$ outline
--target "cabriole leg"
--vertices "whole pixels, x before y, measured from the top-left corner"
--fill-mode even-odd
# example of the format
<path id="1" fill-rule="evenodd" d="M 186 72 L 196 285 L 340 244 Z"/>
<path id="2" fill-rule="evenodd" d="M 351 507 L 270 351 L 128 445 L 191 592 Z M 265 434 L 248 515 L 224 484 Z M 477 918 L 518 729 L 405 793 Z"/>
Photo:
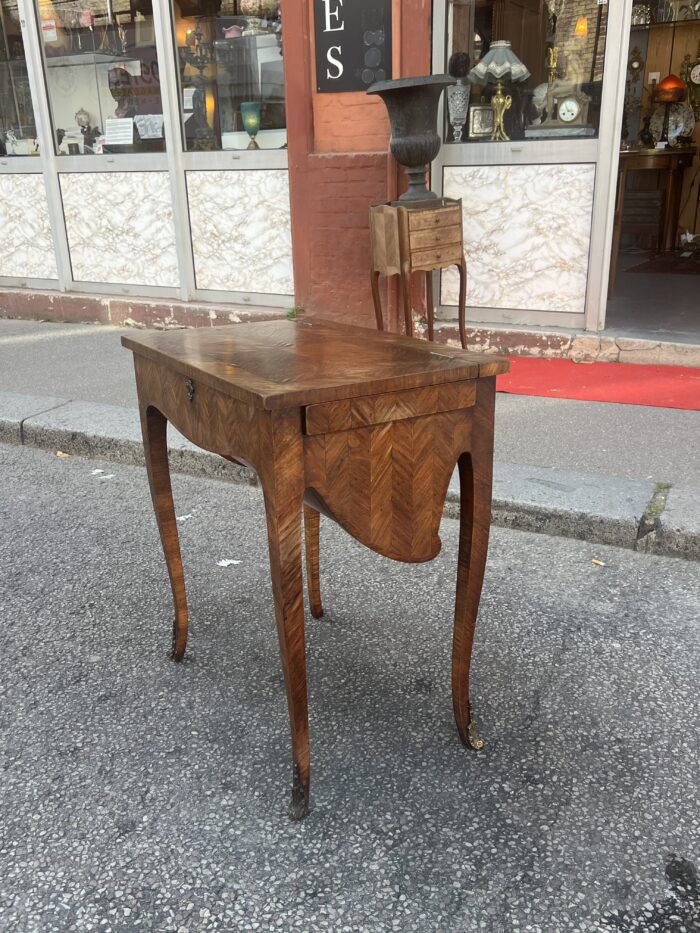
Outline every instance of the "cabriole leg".
<path id="1" fill-rule="evenodd" d="M 434 341 L 434 310 L 433 287 L 433 271 L 426 271 L 426 303 L 428 340 Z"/>
<path id="2" fill-rule="evenodd" d="M 293 779 L 292 799 L 289 809 L 290 819 L 303 819 L 309 813 L 310 760 L 305 649 L 301 535 L 303 496 L 303 453 L 297 423 L 292 413 L 292 417 L 272 415 L 268 435 L 264 443 L 267 448 L 267 457 L 260 475 L 265 501 L 272 587 L 281 660 L 287 696 L 292 741 Z"/>
<path id="3" fill-rule="evenodd" d="M 167 447 L 167 419 L 154 407 L 141 407 L 140 412 L 146 465 L 153 504 L 171 584 L 175 610 L 175 617 L 173 627 L 172 658 L 177 661 L 181 660 L 185 652 L 188 632 L 188 616 L 184 578 L 170 476 Z"/>
<path id="4" fill-rule="evenodd" d="M 320 513 L 309 506 L 304 505 L 304 520 L 306 563 L 307 585 L 311 615 L 315 618 L 321 618 L 324 614 L 322 603 L 320 587 Z"/>
<path id="5" fill-rule="evenodd" d="M 466 322 L 466 295 L 467 277 L 466 262 L 463 257 L 458 266 L 460 284 L 459 291 L 459 309 L 458 307 L 460 340 L 463 349 L 467 349 Z"/>
<path id="6" fill-rule="evenodd" d="M 381 299 L 379 285 L 379 279 L 380 273 L 372 269 L 371 272 L 371 285 L 377 328 L 380 332 L 384 330 L 383 315 L 381 305 Z"/>
<path id="7" fill-rule="evenodd" d="M 460 528 L 452 662 L 452 691 L 454 715 L 461 740 L 466 745 L 477 750 L 483 747 L 483 741 L 479 738 L 471 711 L 469 689 L 470 667 L 473 643 L 487 556 L 491 516 L 493 438 L 493 413 L 496 377 L 480 381 L 473 428 L 474 448 L 468 453 L 462 454 L 458 461 L 460 481 Z"/>

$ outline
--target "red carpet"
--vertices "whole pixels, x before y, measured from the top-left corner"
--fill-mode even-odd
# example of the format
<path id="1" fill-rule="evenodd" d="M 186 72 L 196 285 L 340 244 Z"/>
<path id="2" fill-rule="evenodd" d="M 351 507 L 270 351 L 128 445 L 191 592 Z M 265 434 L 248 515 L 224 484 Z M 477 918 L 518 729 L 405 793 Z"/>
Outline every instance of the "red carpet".
<path id="1" fill-rule="evenodd" d="M 517 357 L 510 357 L 511 372 L 497 376 L 497 391 L 514 394 L 694 410 L 700 410 L 700 369 L 685 367 L 607 363 L 576 363 L 570 360 Z"/>

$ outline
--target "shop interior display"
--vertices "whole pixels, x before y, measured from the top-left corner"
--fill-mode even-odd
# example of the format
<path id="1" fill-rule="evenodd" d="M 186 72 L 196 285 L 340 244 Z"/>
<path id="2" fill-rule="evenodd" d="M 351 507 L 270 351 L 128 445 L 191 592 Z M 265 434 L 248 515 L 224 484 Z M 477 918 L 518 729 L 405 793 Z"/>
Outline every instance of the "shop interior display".
<path id="1" fill-rule="evenodd" d="M 598 132 L 607 22 L 607 5 L 588 0 L 574 4 L 563 0 L 517 0 L 448 0 L 448 48 L 451 58 L 460 53 L 471 56 L 469 115 L 467 119 L 468 141 L 534 139 L 594 137 Z M 448 109 L 444 137 L 446 142 L 462 142 L 455 132 Z"/>
<path id="2" fill-rule="evenodd" d="M 38 10 L 47 84 L 55 136 L 56 149 L 59 155 L 147 152 L 163 151 L 165 146 L 159 72 L 155 43 L 151 0 L 38 0 Z"/>
<path id="3" fill-rule="evenodd" d="M 696 188 L 700 167 L 698 148 L 700 141 L 700 18 L 696 18 L 692 5 L 684 0 L 663 0 L 656 5 L 635 4 L 632 9 L 621 139 L 620 171 L 615 226 L 622 228 L 617 240 L 618 248 L 636 250 L 652 248 L 659 252 L 679 249 L 682 234 L 696 231 L 700 204 Z"/>
<path id="4" fill-rule="evenodd" d="M 622 149 L 683 148 L 697 146 L 700 139 L 696 127 L 700 118 L 700 1 L 696 7 L 684 0 L 663 0 L 657 5 L 635 4 L 632 10 L 622 133 Z"/>
<path id="5" fill-rule="evenodd" d="M 286 129 L 282 48 L 282 29 L 279 0 L 182 0 L 174 5 L 174 21 L 178 55 L 185 144 L 188 150 L 248 149 L 286 148 Z M 251 135 L 256 118 L 259 125 Z"/>
<path id="6" fill-rule="evenodd" d="M 25 54 L 16 5 L 11 7 L 6 0 L 0 0 L 0 155 L 5 156 L 38 154 L 38 142 L 28 78 Z"/>

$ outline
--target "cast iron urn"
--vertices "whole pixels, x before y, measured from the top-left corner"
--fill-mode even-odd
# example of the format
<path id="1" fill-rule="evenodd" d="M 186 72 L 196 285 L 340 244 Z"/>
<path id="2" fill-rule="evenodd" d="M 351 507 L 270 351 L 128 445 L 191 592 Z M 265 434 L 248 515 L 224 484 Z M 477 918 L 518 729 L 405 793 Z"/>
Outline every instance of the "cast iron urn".
<path id="1" fill-rule="evenodd" d="M 455 83 L 455 78 L 449 75 L 433 75 L 376 82 L 368 88 L 367 93 L 380 95 L 388 110 L 391 127 L 391 152 L 396 161 L 405 167 L 409 181 L 409 189 L 398 199 L 402 201 L 431 199 L 438 197 L 427 188 L 427 174 L 430 163 L 438 154 L 441 144 L 437 129 L 437 112 L 439 99 L 444 88 Z"/>

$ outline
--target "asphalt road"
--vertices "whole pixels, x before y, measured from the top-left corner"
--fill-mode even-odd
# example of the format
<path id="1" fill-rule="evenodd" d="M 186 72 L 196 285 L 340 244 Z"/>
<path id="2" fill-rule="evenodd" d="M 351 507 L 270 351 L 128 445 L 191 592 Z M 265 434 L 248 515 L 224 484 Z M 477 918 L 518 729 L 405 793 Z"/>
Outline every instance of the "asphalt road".
<path id="1" fill-rule="evenodd" d="M 650 479 L 700 487 L 700 412 L 498 394 L 495 457 L 500 462 L 608 475 L 630 479 Z M 0 320 L 0 392 L 53 396 L 128 407 L 137 405 L 131 356 L 118 342 L 123 329 L 92 325 L 58 324 Z"/>
<path id="2" fill-rule="evenodd" d="M 452 719 L 448 677 L 457 526 L 443 522 L 443 554 L 429 565 L 396 565 L 365 550 L 328 522 L 322 523 L 322 581 L 327 618 L 307 621 L 312 753 L 312 814 L 299 825 L 286 820 L 291 776 L 287 721 L 269 585 L 261 494 L 253 488 L 181 476 L 173 477 L 193 622 L 189 655 L 181 666 L 168 660 L 170 597 L 143 469 L 0 446 L 0 912 L 2 932 L 283 930 L 538 933 L 601 930 L 682 933 L 700 929 L 700 896 L 695 868 L 700 858 L 700 766 L 699 725 L 700 603 L 696 564 L 567 540 L 494 529 L 473 662 L 473 703 L 487 747 L 479 754 L 460 747 Z"/>

